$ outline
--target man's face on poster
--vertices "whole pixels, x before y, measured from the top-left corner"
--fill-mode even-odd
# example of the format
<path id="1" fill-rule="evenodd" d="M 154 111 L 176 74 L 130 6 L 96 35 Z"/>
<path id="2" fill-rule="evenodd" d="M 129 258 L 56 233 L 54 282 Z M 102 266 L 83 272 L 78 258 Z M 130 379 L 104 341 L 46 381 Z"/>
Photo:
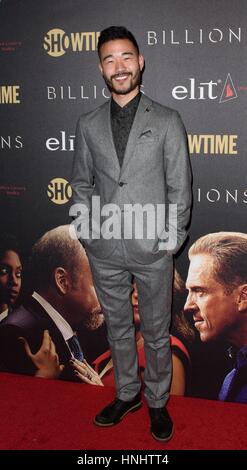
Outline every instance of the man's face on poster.
<path id="1" fill-rule="evenodd" d="M 191 257 L 191 260 L 186 283 L 186 287 L 188 291 L 188 295 L 184 309 L 186 313 L 190 313 L 193 315 L 194 325 L 199 332 L 201 341 L 206 342 L 217 338 L 223 336 L 229 339 L 234 332 L 236 327 L 238 328 L 241 321 L 241 315 L 238 309 L 238 300 L 239 296 L 238 287 L 230 291 L 216 278 L 215 263 L 213 257 L 207 254 L 198 254 Z"/>
<path id="2" fill-rule="evenodd" d="M 70 286 L 69 291 L 66 295 L 65 300 L 68 311 L 68 318 L 70 323 L 75 325 L 81 322 L 83 322 L 86 327 L 91 330 L 97 329 L 102 324 L 104 320 L 103 314 L 97 297 L 87 256 L 86 255 L 84 249 L 80 246 L 76 260 L 75 259 L 73 274 L 69 273 L 69 278 Z"/>

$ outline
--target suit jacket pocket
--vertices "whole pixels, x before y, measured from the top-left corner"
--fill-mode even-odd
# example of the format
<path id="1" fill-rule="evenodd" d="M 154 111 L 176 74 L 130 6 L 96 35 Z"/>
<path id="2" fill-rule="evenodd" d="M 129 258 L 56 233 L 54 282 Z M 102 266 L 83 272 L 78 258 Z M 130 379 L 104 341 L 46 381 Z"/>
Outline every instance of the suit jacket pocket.
<path id="1" fill-rule="evenodd" d="M 137 145 L 141 145 L 143 144 L 145 145 L 157 143 L 159 136 L 157 135 L 150 135 L 146 136 L 145 133 L 142 137 L 141 135 L 137 141 Z"/>

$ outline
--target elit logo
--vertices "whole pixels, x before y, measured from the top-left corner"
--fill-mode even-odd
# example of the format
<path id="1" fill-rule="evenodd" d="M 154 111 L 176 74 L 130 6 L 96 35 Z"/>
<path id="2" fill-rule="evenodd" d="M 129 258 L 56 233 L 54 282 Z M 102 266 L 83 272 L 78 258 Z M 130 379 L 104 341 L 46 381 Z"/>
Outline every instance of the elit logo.
<path id="1" fill-rule="evenodd" d="M 60 205 L 64 204 L 68 202 L 72 195 L 72 189 L 68 181 L 63 178 L 55 178 L 50 181 L 48 185 L 47 194 L 50 200 L 54 203 Z"/>
<path id="2" fill-rule="evenodd" d="M 238 95 L 231 76 L 230 73 L 228 73 L 219 97 L 219 87 L 222 86 L 223 81 L 221 79 L 216 81 L 211 80 L 207 82 L 202 82 L 198 83 L 195 78 L 189 78 L 187 86 L 181 85 L 175 86 L 172 90 L 172 97 L 177 100 L 183 100 L 187 99 L 192 100 L 219 100 L 219 103 L 221 103 L 234 99 L 238 97 Z"/>
<path id="3" fill-rule="evenodd" d="M 60 57 L 66 53 L 69 48 L 74 52 L 95 51 L 97 47 L 98 38 L 101 32 L 78 32 L 67 34 L 63 29 L 55 28 L 49 31 L 48 31 L 44 38 L 43 46 L 48 55 L 55 57 Z"/>

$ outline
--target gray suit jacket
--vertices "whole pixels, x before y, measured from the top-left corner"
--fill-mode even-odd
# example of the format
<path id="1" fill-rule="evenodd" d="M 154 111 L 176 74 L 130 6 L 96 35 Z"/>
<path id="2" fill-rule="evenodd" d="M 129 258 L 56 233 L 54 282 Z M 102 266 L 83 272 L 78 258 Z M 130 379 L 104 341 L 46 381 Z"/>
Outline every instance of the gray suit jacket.
<path id="1" fill-rule="evenodd" d="M 115 228 L 118 219 L 119 237 L 125 232 L 124 242 L 130 259 L 139 263 L 151 263 L 163 256 L 164 251 L 159 251 L 159 241 L 166 238 L 172 224 L 173 228 L 169 236 L 174 239 L 170 251 L 174 254 L 182 245 L 187 235 L 187 228 L 190 216 L 191 196 L 191 174 L 187 146 L 187 136 L 181 120 L 177 112 L 159 104 L 142 94 L 129 137 L 122 166 L 120 167 L 113 140 L 111 125 L 110 100 L 93 111 L 81 116 L 77 124 L 75 153 L 71 184 L 73 191 L 73 202 L 77 204 L 70 213 L 74 218 L 74 225 L 78 231 L 87 220 L 81 208 L 86 206 L 90 214 L 90 220 L 95 220 L 87 240 L 84 231 L 81 238 L 86 249 L 98 258 L 106 258 L 115 250 L 116 239 L 99 238 L 96 227 L 97 211 L 94 210 L 96 197 L 92 206 L 92 196 L 99 196 L 101 207 L 106 204 L 113 204 L 114 217 L 110 219 L 108 211 L 106 217 L 101 218 L 101 224 L 108 219 L 108 223 L 112 222 Z M 175 234 L 175 226 L 168 214 L 168 204 L 177 204 L 177 238 Z M 140 220 L 141 212 L 136 211 L 136 220 L 131 208 L 137 204 L 145 207 L 146 219 Z M 153 207 L 159 207 L 159 222 L 154 218 Z M 132 220 L 136 221 L 137 232 L 133 232 L 131 239 Z M 155 225 L 155 234 L 150 236 L 150 231 Z M 139 236 L 144 223 L 143 235 Z M 148 219 L 149 229 L 144 221 Z"/>

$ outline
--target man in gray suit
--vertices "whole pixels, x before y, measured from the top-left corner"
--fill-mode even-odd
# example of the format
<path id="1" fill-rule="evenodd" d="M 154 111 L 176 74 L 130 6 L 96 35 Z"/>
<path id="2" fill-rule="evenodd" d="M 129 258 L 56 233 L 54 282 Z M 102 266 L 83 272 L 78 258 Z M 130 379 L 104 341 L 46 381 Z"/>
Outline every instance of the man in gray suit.
<path id="1" fill-rule="evenodd" d="M 79 119 L 76 134 L 76 147 L 72 181 L 74 203 L 69 214 L 75 218 L 73 224 L 87 251 L 93 275 L 96 291 L 104 312 L 113 361 L 117 394 L 116 399 L 95 417 L 94 422 L 100 426 L 110 426 L 119 422 L 128 412 L 137 410 L 141 405 L 141 382 L 139 376 L 132 308 L 130 298 L 133 276 L 138 290 L 142 332 L 145 344 L 146 366 L 144 379 L 145 385 L 144 394 L 148 404 L 151 421 L 151 432 L 154 438 L 165 441 L 171 438 L 173 431 L 173 424 L 165 406 L 168 400 L 171 375 L 171 357 L 169 332 L 173 270 L 173 254 L 177 252 L 186 238 L 190 214 L 191 196 L 190 167 L 188 158 L 186 133 L 177 112 L 152 101 L 139 91 L 144 61 L 134 37 L 126 28 L 113 26 L 102 31 L 98 42 L 99 68 L 112 95 L 112 99 L 95 110 L 84 115 Z"/>

